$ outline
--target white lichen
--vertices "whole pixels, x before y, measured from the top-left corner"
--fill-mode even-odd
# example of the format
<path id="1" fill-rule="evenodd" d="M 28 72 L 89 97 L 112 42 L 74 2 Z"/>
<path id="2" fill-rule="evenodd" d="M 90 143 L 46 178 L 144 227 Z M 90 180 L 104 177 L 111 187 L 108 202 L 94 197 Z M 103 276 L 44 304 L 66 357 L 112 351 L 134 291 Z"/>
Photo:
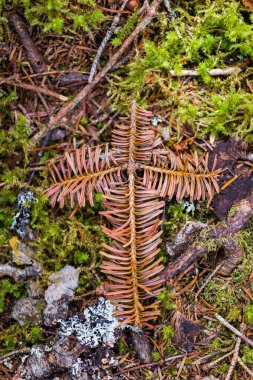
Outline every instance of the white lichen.
<path id="1" fill-rule="evenodd" d="M 27 228 L 29 226 L 31 218 L 31 207 L 29 206 L 29 202 L 36 201 L 36 198 L 33 192 L 29 190 L 21 190 L 19 194 L 18 195 L 17 203 L 18 209 L 17 213 L 14 215 L 12 223 L 11 228 L 15 228 L 18 236 L 22 239 L 24 239 L 28 233 L 30 239 L 34 238 L 33 237 L 33 233 L 31 229 Z"/>
<path id="2" fill-rule="evenodd" d="M 35 345 L 35 346 L 32 347 L 31 352 L 30 354 L 32 355 L 34 354 L 39 360 L 42 354 L 41 348 L 40 347 Z"/>
<path id="3" fill-rule="evenodd" d="M 191 213 L 193 217 L 194 215 L 194 211 L 195 213 L 196 208 L 194 203 L 191 203 L 185 200 L 178 200 L 177 203 L 183 206 L 183 208 L 186 212 L 186 213 L 190 214 Z"/>
<path id="4" fill-rule="evenodd" d="M 71 368 L 71 374 L 77 378 L 81 376 L 83 371 L 83 366 L 84 364 L 82 360 L 80 359 L 82 358 L 77 358 L 77 359 L 76 363 L 73 364 Z"/>
<path id="5" fill-rule="evenodd" d="M 86 308 L 83 313 L 83 317 L 79 318 L 79 316 L 75 315 L 67 320 L 66 321 L 62 320 L 59 321 L 61 325 L 59 330 L 63 334 L 67 336 L 74 334 L 77 338 L 81 344 L 86 345 L 93 348 L 101 344 L 107 345 L 113 347 L 115 343 L 116 339 L 115 335 L 119 324 L 119 320 L 114 316 L 114 312 L 115 308 L 111 303 L 111 302 L 103 297 L 100 297 L 97 302 L 95 302 L 93 306 Z"/>
<path id="6" fill-rule="evenodd" d="M 156 115 L 152 117 L 151 120 L 151 124 L 155 127 L 157 127 L 159 123 L 163 122 L 161 121 L 163 120 L 159 117 L 161 116 L 156 116 Z"/>

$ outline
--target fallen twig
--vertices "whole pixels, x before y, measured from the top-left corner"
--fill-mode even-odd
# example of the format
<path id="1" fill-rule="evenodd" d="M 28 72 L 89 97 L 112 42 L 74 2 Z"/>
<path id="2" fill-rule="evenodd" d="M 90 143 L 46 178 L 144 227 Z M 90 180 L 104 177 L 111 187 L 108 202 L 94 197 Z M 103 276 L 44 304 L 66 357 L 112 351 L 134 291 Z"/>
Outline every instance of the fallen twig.
<path id="1" fill-rule="evenodd" d="M 31 352 L 31 348 L 23 348 L 25 349 L 16 350 L 8 353 L 0 357 L 0 363 L 5 361 L 7 359 L 14 356 L 19 355 L 27 354 Z"/>
<path id="2" fill-rule="evenodd" d="M 230 366 L 227 374 L 225 380 L 230 380 L 233 374 L 233 372 L 235 368 L 236 364 L 238 360 L 239 352 L 242 338 L 238 337 L 237 340 L 234 350 L 234 351 Z M 246 326 L 245 325 L 243 322 L 240 327 L 240 332 L 243 333 L 243 330 L 244 332 Z"/>
<path id="3" fill-rule="evenodd" d="M 237 361 L 248 374 L 253 377 L 253 373 L 245 364 L 241 359 L 239 356 L 237 359 Z"/>
<path id="4" fill-rule="evenodd" d="M 234 353 L 234 348 L 233 350 L 227 353 L 221 357 L 220 357 L 212 362 L 204 366 L 203 368 L 206 370 L 210 369 L 214 367 L 219 363 L 225 359 L 226 358 L 230 356 Z"/>
<path id="5" fill-rule="evenodd" d="M 49 120 L 48 128 L 40 131 L 32 137 L 32 142 L 36 143 L 47 134 L 47 132 L 57 128 L 63 117 L 73 110 L 90 92 L 94 87 L 112 68 L 123 54 L 129 46 L 136 38 L 139 34 L 150 22 L 155 16 L 158 7 L 163 0 L 155 0 L 152 5 L 149 7 L 146 15 L 127 39 L 123 43 L 116 53 L 111 57 L 109 61 L 94 78 L 92 82 L 88 84 L 76 95 L 74 99 L 62 107 L 55 116 L 51 117 L 50 122 Z"/>
<path id="6" fill-rule="evenodd" d="M 92 65 L 89 76 L 88 80 L 88 84 L 92 82 L 97 70 L 97 66 L 102 53 L 107 43 L 111 37 L 115 30 L 119 22 L 121 16 L 121 12 L 119 12 L 114 18 L 110 28 L 108 30 L 98 50 L 95 58 Z M 124 0 L 120 8 L 120 11 L 123 11 L 125 7 L 128 2 L 128 0 Z"/>
<path id="7" fill-rule="evenodd" d="M 175 14 L 172 9 L 171 6 L 170 1 L 168 0 L 164 0 L 164 4 L 169 14 L 169 16 L 174 22 L 175 18 Z M 182 36 L 177 26 L 174 26 L 175 32 L 176 32 L 179 39 L 182 39 Z"/>
<path id="8" fill-rule="evenodd" d="M 218 271 L 222 265 L 222 263 L 220 263 L 208 277 L 204 283 L 200 288 L 195 295 L 195 302 L 196 302 L 198 297 L 203 290 L 211 280 Z"/>
<path id="9" fill-rule="evenodd" d="M 252 347 L 253 347 L 253 341 L 240 332 L 240 331 L 233 326 L 221 316 L 218 314 L 215 315 L 215 316 L 217 320 L 221 323 L 236 335 L 239 337 Z"/>
<path id="10" fill-rule="evenodd" d="M 234 74 L 238 74 L 243 70 L 239 67 L 235 66 L 236 67 L 230 67 L 222 69 L 216 68 L 218 69 L 212 69 L 206 73 L 209 75 L 212 76 L 229 76 Z M 195 70 L 185 69 L 178 73 L 173 70 L 171 70 L 169 71 L 171 76 L 176 77 L 193 76 L 195 77 L 200 75 L 197 70 Z"/>
<path id="11" fill-rule="evenodd" d="M 172 264 L 170 263 L 164 270 L 163 274 L 166 280 L 172 278 L 180 272 L 184 270 L 192 264 L 193 262 L 202 257 L 208 252 L 208 240 L 211 239 L 222 241 L 222 238 L 228 238 L 230 235 L 233 240 L 233 235 L 242 229 L 242 228 L 248 221 L 253 214 L 253 194 L 250 197 L 239 202 L 235 205 L 235 209 L 233 215 L 229 216 L 226 221 L 226 225 L 223 223 L 218 225 L 210 230 L 210 227 L 208 227 L 202 231 L 203 235 L 202 234 L 201 242 L 198 241 L 194 243 L 181 255 Z"/>
<path id="12" fill-rule="evenodd" d="M 36 46 L 32 40 L 22 20 L 19 15 L 15 14 L 10 15 L 10 20 L 21 42 L 25 49 L 27 58 L 31 65 L 34 71 L 34 72 L 38 73 L 46 70 L 46 65 Z"/>
<path id="13" fill-rule="evenodd" d="M 159 366 L 160 365 L 169 363 L 171 361 L 182 358 L 185 355 L 178 355 L 168 358 L 164 359 L 166 360 L 161 360 L 159 361 L 146 364 L 136 365 L 138 366 L 132 366 L 124 369 L 119 371 L 120 372 L 115 373 L 115 375 L 119 375 L 125 373 L 139 370 L 140 369 L 147 368 L 155 366 Z"/>
<path id="14" fill-rule="evenodd" d="M 57 93 L 46 88 L 28 84 L 26 83 L 21 82 L 17 79 L 13 79 L 13 77 L 9 78 L 6 78 L 0 77 L 0 84 L 7 84 L 23 88 L 31 91 L 36 92 L 49 96 L 57 98 L 58 100 L 66 102 L 68 99 L 69 98 L 65 96 Z"/>

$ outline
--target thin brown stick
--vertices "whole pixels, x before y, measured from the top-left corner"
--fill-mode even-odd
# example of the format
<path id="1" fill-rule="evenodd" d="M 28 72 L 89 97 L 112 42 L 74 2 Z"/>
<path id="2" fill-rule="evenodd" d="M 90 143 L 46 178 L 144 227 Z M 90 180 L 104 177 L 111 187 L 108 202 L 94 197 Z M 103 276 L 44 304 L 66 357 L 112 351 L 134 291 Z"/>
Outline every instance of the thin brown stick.
<path id="1" fill-rule="evenodd" d="M 253 347 L 253 341 L 240 332 L 240 331 L 233 326 L 221 316 L 218 314 L 215 315 L 215 316 L 217 320 L 221 323 L 236 335 L 246 342 L 246 343 L 252 347 Z"/>
<path id="2" fill-rule="evenodd" d="M 12 78 L 6 78 L 0 77 L 0 84 L 8 84 L 14 86 L 20 87 L 27 90 L 40 93 L 51 97 L 57 98 L 58 100 L 66 102 L 68 99 L 66 96 L 62 95 L 43 87 L 40 87 L 21 82 L 17 79 L 15 80 Z"/>
<path id="3" fill-rule="evenodd" d="M 20 16 L 16 14 L 13 14 L 10 16 L 10 20 L 21 42 L 25 49 L 27 58 L 31 65 L 35 73 L 38 73 L 46 70 L 46 65 L 36 46 L 32 40 L 29 34 L 23 21 Z"/>
<path id="4" fill-rule="evenodd" d="M 35 143 L 45 136 L 47 132 L 57 128 L 63 117 L 72 111 L 91 91 L 94 87 L 112 68 L 118 61 L 120 57 L 124 54 L 131 43 L 136 39 L 139 34 L 150 22 L 155 16 L 158 7 L 163 0 L 155 0 L 148 10 L 146 15 L 127 39 L 123 43 L 116 53 L 111 57 L 109 61 L 102 69 L 94 78 L 92 82 L 88 84 L 76 95 L 74 99 L 65 105 L 59 110 L 57 114 L 50 119 L 47 130 L 42 130 L 35 134 L 32 140 Z"/>
<path id="5" fill-rule="evenodd" d="M 125 368 L 116 373 L 115 375 L 117 375 L 138 370 L 141 369 L 155 366 L 159 366 L 160 365 L 169 363 L 171 361 L 182 358 L 184 356 L 182 355 L 178 355 L 168 358 L 164 359 L 166 360 L 161 360 L 157 362 L 149 363 L 136 366 L 128 367 L 130 368 Z"/>

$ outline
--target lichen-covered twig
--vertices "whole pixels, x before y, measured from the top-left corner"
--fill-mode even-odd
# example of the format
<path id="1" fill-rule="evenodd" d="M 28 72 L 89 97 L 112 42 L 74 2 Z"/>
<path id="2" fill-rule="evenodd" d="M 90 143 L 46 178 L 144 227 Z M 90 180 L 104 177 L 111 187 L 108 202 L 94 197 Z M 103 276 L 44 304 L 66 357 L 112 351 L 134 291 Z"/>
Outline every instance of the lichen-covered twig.
<path id="1" fill-rule="evenodd" d="M 214 241 L 222 241 L 222 238 L 228 238 L 230 235 L 232 240 L 234 235 L 234 234 L 241 230 L 241 229 L 248 221 L 253 214 L 253 194 L 249 197 L 239 202 L 235 206 L 234 213 L 227 218 L 226 224 L 222 223 L 212 229 L 208 228 L 204 229 L 202 237 L 201 242 L 198 241 L 194 243 L 176 260 L 171 264 L 168 265 L 164 272 L 164 276 L 166 280 L 168 280 L 187 268 L 194 262 L 205 255 L 208 251 L 208 244 L 207 244 L 210 239 L 214 239 Z"/>
<path id="2" fill-rule="evenodd" d="M 206 73 L 209 75 L 212 76 L 229 76 L 234 74 L 238 74 L 243 70 L 239 67 L 235 66 L 234 67 L 220 68 L 212 69 Z M 169 71 L 171 76 L 176 77 L 193 76 L 195 77 L 200 75 L 197 70 L 185 69 L 178 73 L 173 70 L 171 70 Z"/>
<path id="3" fill-rule="evenodd" d="M 158 6 L 161 4 L 162 0 L 155 0 L 151 6 L 149 7 L 146 15 L 127 39 L 123 43 L 116 53 L 112 56 L 108 62 L 94 78 L 92 82 L 86 85 L 74 98 L 74 99 L 62 107 L 55 116 L 50 119 L 47 129 L 43 129 L 33 136 L 32 140 L 34 143 L 38 142 L 42 138 L 50 131 L 56 128 L 64 117 L 74 109 L 90 92 L 100 81 L 112 68 L 117 63 L 119 59 L 126 51 L 126 50 L 139 34 L 150 22 L 156 15 Z"/>
<path id="4" fill-rule="evenodd" d="M 124 0 L 120 8 L 120 12 L 114 18 L 110 28 L 108 30 L 98 50 L 95 58 L 92 65 L 89 76 L 88 80 L 88 84 L 92 82 L 97 70 L 97 66 L 102 53 L 107 43 L 111 37 L 115 30 L 119 22 L 121 15 L 121 11 L 123 11 L 128 1 L 129 0 Z"/>
<path id="5" fill-rule="evenodd" d="M 175 18 L 175 14 L 172 9 L 171 6 L 170 1 L 168 0 L 164 0 L 164 4 L 169 14 L 169 16 L 174 22 Z M 179 39 L 182 39 L 182 36 L 177 26 L 174 26 L 175 32 L 176 32 Z"/>

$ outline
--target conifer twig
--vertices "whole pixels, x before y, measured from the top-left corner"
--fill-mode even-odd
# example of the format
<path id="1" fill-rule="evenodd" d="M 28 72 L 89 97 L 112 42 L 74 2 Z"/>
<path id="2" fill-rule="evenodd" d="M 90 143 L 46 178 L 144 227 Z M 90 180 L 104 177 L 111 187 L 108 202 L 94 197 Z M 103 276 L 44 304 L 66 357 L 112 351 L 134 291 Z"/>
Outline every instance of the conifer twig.
<path id="1" fill-rule="evenodd" d="M 107 43 L 111 37 L 115 30 L 119 22 L 121 15 L 121 11 L 123 11 L 128 1 L 129 0 L 124 0 L 120 8 L 120 12 L 114 18 L 110 28 L 108 30 L 104 38 L 101 43 L 94 60 L 91 68 L 88 80 L 88 84 L 92 82 L 97 70 L 97 66 L 102 53 Z"/>
<path id="2" fill-rule="evenodd" d="M 137 26 L 130 36 L 126 39 L 116 53 L 111 57 L 109 61 L 100 71 L 94 78 L 92 82 L 87 84 L 74 98 L 74 99 L 62 107 L 55 116 L 50 119 L 47 129 L 43 129 L 33 136 L 32 140 L 35 144 L 37 142 L 46 135 L 48 131 L 51 131 L 57 127 L 63 118 L 65 116 L 75 108 L 91 91 L 100 81 L 112 68 L 116 64 L 118 60 L 126 51 L 129 46 L 136 38 L 139 34 L 150 22 L 156 15 L 157 9 L 160 4 L 161 4 L 162 0 L 155 0 L 152 5 L 148 9 L 147 14 Z"/>

